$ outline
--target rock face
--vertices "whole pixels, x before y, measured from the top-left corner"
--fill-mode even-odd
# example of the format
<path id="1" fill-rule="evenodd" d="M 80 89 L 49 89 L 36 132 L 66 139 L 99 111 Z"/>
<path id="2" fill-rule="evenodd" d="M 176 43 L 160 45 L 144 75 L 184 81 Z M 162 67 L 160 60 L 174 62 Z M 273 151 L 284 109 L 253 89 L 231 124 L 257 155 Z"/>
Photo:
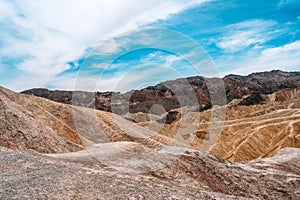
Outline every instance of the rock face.
<path id="1" fill-rule="evenodd" d="M 169 111 L 166 117 L 166 122 L 164 123 L 170 124 L 175 121 L 179 120 L 181 116 L 180 112 L 176 111 Z"/>
<path id="2" fill-rule="evenodd" d="M 238 105 L 244 105 L 248 106 L 252 105 L 256 105 L 264 102 L 264 99 L 262 95 L 258 93 L 253 93 L 249 95 L 248 95 L 239 102 Z"/>
<path id="3" fill-rule="evenodd" d="M 172 81 L 167 81 L 154 86 L 150 86 L 140 90 L 136 90 L 123 94 L 111 92 L 98 92 L 94 93 L 88 92 L 77 92 L 76 96 L 81 98 L 81 106 L 92 107 L 100 110 L 111 111 L 111 99 L 113 95 L 118 99 L 126 99 L 129 95 L 129 112 L 134 113 L 141 112 L 148 113 L 151 107 L 156 104 L 162 105 L 166 111 L 180 107 L 179 102 L 176 95 L 176 91 L 187 92 L 188 94 L 186 83 L 190 84 L 189 88 L 192 88 L 198 100 L 200 106 L 198 109 L 201 111 L 206 110 L 211 108 L 210 92 L 208 90 L 207 83 L 216 81 L 212 78 L 197 77 L 189 77 L 185 79 L 179 79 Z M 234 99 L 241 99 L 246 95 L 250 95 L 250 97 L 241 102 L 241 105 L 254 105 L 261 102 L 260 94 L 270 94 L 285 88 L 294 88 L 300 85 L 300 72 L 285 72 L 278 70 L 268 72 L 254 73 L 247 76 L 231 75 L 225 76 L 223 79 L 224 85 L 226 92 L 227 102 L 230 102 Z M 72 103 L 72 98 L 73 92 L 69 91 L 50 91 L 46 89 L 31 89 L 23 92 L 23 93 L 43 97 L 57 102 L 69 104 Z"/>

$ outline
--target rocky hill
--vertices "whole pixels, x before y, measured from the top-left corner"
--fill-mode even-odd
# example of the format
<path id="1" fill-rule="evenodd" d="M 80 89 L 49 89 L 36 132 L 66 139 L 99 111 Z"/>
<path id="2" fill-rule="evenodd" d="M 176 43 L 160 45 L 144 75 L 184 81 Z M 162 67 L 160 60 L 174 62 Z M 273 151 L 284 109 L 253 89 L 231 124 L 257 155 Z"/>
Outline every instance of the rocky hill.
<path id="1" fill-rule="evenodd" d="M 0 110 L 1 114 L 0 123 L 1 130 L 0 141 L 1 146 L 22 150 L 32 150 L 41 153 L 54 153 L 76 151 L 80 150 L 87 146 L 96 143 L 124 141 L 137 141 L 149 147 L 154 146 L 158 146 L 167 142 L 168 140 L 166 137 L 157 135 L 155 133 L 112 113 L 81 107 L 58 103 L 42 98 L 24 94 L 16 93 L 4 88 L 0 88 L 0 101 L 1 105 Z"/>
<path id="2" fill-rule="evenodd" d="M 67 199 L 120 199 L 124 198 L 139 199 L 243 199 L 300 199 L 300 156 L 299 152 L 300 142 L 300 87 L 290 89 L 284 89 L 268 95 L 261 95 L 263 104 L 251 105 L 240 105 L 247 97 L 233 101 L 229 105 L 217 106 L 202 112 L 197 112 L 190 106 L 157 115 L 144 113 L 133 113 L 122 116 L 107 112 L 89 108 L 59 103 L 32 95 L 16 93 L 0 87 L 0 125 L 1 129 L 0 140 L 0 166 L 1 170 L 0 199 L 62 198 Z M 209 128 L 212 121 L 212 112 L 227 109 L 221 135 L 214 135 L 214 130 Z M 207 150 L 211 155 L 200 150 L 214 138 L 218 138 Z M 138 115 L 134 118 L 137 123 L 124 119 L 132 115 Z M 196 131 L 188 131 L 197 126 Z"/>
<path id="3" fill-rule="evenodd" d="M 148 113 L 150 108 L 155 104 L 159 104 L 163 106 L 166 111 L 180 107 L 179 102 L 176 95 L 176 91 L 184 92 L 187 88 L 186 84 L 189 83 L 192 89 L 197 98 L 199 105 L 199 110 L 202 111 L 211 108 L 210 90 L 208 90 L 207 83 L 215 82 L 215 78 L 195 77 L 189 77 L 185 79 L 180 79 L 164 82 L 154 86 L 150 86 L 144 89 L 131 91 L 124 94 L 111 92 L 98 92 L 94 93 L 90 92 L 76 92 L 76 99 L 80 98 L 78 105 L 95 108 L 100 110 L 111 111 L 111 100 L 112 96 L 117 99 L 128 99 L 130 107 L 129 109 L 131 113 L 143 112 Z M 240 99 L 248 94 L 248 98 L 240 102 L 240 105 L 252 105 L 260 103 L 263 99 L 259 95 L 268 94 L 287 88 L 294 88 L 300 85 L 300 72 L 285 72 L 278 70 L 272 70 L 274 71 L 266 72 L 254 73 L 247 76 L 231 75 L 225 76 L 222 80 L 224 83 L 226 99 L 225 101 L 219 101 L 223 104 L 227 102 L 230 102 L 235 99 Z M 53 91 L 39 88 L 41 89 L 32 89 L 21 92 L 23 93 L 43 97 L 61 103 L 72 104 L 73 91 Z M 192 103 L 188 103 L 185 105 L 194 104 Z"/>
<path id="4" fill-rule="evenodd" d="M 52 101 L 40 98 L 22 95 L 13 92 L 4 88 L 0 88 L 0 110 L 1 114 L 0 121 L 0 128 L 1 132 L 0 139 L 0 145 L 19 150 L 32 150 L 38 152 L 48 153 L 76 151 L 81 150 L 83 147 L 80 139 L 76 133 L 64 122 L 63 118 L 68 115 L 67 111 L 59 113 L 59 109 L 63 110 L 66 106 L 64 104 L 60 105 Z"/>

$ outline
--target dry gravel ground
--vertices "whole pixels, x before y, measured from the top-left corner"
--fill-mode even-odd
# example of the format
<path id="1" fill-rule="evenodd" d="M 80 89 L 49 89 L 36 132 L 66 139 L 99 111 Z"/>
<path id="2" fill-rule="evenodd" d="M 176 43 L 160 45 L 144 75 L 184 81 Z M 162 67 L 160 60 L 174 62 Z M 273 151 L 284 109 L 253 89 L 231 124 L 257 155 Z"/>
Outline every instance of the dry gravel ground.
<path id="1" fill-rule="evenodd" d="M 187 185 L 188 179 L 182 183 L 180 179 L 176 180 L 167 180 L 149 175 L 135 174 L 126 174 L 110 169 L 88 164 L 76 163 L 61 161 L 43 156 L 39 155 L 32 155 L 11 150 L 4 148 L 0 148 L 0 166 L 1 172 L 0 195 L 0 199 L 214 199 L 218 198 L 225 199 L 238 199 L 238 198 L 213 192 L 208 189 L 201 189 L 195 185 L 191 184 Z"/>
<path id="2" fill-rule="evenodd" d="M 190 150 L 181 155 L 180 158 L 169 165 L 165 168 L 154 172 L 142 173 L 127 173 L 103 166 L 96 162 L 83 163 L 67 161 L 36 154 L 34 155 L 12 150 L 0 147 L 0 166 L 1 172 L 0 195 L 0 199 L 246 199 L 242 197 L 247 197 L 251 199 L 300 199 L 300 172 L 299 163 L 300 153 L 299 149 L 285 149 L 272 159 L 268 158 L 267 160 L 261 159 L 244 164 L 238 163 L 231 163 L 202 152 Z"/>

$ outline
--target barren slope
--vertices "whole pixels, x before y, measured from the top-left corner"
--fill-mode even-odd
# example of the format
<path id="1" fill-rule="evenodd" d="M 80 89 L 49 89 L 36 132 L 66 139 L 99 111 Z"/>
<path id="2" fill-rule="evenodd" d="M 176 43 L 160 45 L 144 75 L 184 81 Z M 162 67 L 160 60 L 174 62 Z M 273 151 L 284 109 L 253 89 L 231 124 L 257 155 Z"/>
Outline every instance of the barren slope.
<path id="1" fill-rule="evenodd" d="M 267 96 L 267 103 L 262 105 L 246 106 L 229 106 L 227 112 L 227 120 L 218 143 L 216 145 L 211 152 L 226 159 L 234 161 L 242 161 L 257 158 L 273 156 L 279 149 L 286 147 L 300 147 L 300 87 L 293 89 L 286 89 Z"/>
<path id="2" fill-rule="evenodd" d="M 15 149 L 26 150 L 34 150 L 40 152 L 54 152 L 62 152 L 77 151 L 83 148 L 82 147 L 63 136 L 47 125 L 47 123 L 41 120 L 36 120 L 40 118 L 39 114 L 34 113 L 17 103 L 17 101 L 28 100 L 25 98 L 17 98 L 22 96 L 14 93 L 3 88 L 1 88 L 0 95 L 0 128 L 1 132 L 0 137 L 0 145 Z M 9 98 L 15 98 L 16 102 L 11 99 Z M 35 101 L 30 101 L 31 104 Z M 36 109 L 37 113 L 40 110 Z"/>
<path id="3" fill-rule="evenodd" d="M 220 135 L 214 135 L 213 131 L 209 130 L 211 123 L 211 114 L 212 110 L 208 110 L 201 113 L 195 112 L 187 112 L 184 110 L 177 109 L 178 112 L 184 113 L 183 117 L 176 120 L 171 124 L 167 124 L 161 125 L 158 121 L 140 122 L 139 125 L 150 128 L 154 130 L 158 130 L 161 134 L 173 138 L 180 133 L 180 128 L 188 131 L 184 134 L 189 134 L 194 139 L 190 146 L 197 149 L 201 149 L 203 142 L 208 142 L 214 137 L 218 138 L 215 145 L 211 146 L 210 153 L 231 161 L 243 161 L 257 158 L 273 156 L 280 149 L 286 147 L 300 147 L 300 87 L 293 89 L 285 89 L 269 95 L 264 96 L 265 103 L 251 106 L 231 105 L 226 106 L 226 120 L 223 126 L 223 129 Z M 215 107 L 214 110 L 217 113 L 225 107 Z M 197 132 L 188 132 L 189 128 L 192 131 L 198 127 Z"/>
<path id="4" fill-rule="evenodd" d="M 0 88 L 1 110 L 3 113 L 0 123 L 2 132 L 0 136 L 1 144 L 4 146 L 18 148 L 23 150 L 32 149 L 42 153 L 49 152 L 63 152 L 76 151 L 82 149 L 84 145 L 87 146 L 91 144 L 97 143 L 121 141 L 138 141 L 150 147 L 162 145 L 168 141 L 166 137 L 158 135 L 151 131 L 143 128 L 129 121 L 111 113 L 82 107 L 78 107 L 54 102 L 46 99 L 29 95 L 16 93 L 4 88 Z"/>

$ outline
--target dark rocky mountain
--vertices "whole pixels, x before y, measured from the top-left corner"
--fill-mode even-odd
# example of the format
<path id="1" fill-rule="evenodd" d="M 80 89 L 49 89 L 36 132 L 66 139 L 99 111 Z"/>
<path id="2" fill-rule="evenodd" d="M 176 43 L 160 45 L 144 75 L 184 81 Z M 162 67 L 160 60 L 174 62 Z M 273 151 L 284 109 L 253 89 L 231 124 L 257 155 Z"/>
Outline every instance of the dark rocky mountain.
<path id="1" fill-rule="evenodd" d="M 233 75 L 226 75 L 223 79 L 213 78 L 207 78 L 199 76 L 184 78 L 163 82 L 154 86 L 150 86 L 140 90 L 134 90 L 123 94 L 114 92 L 86 92 L 78 91 L 74 92 L 70 91 L 61 91 L 57 90 L 53 91 L 46 89 L 37 88 L 24 91 L 22 93 L 43 97 L 60 103 L 73 104 L 89 107 L 93 107 L 97 109 L 111 112 L 112 98 L 114 103 L 126 99 L 129 103 L 129 111 L 132 113 L 143 112 L 147 113 L 153 104 L 159 104 L 163 106 L 166 111 L 177 108 L 181 106 L 197 104 L 199 107 L 199 112 L 211 108 L 211 100 L 210 95 L 215 92 L 212 86 L 217 82 L 223 81 L 227 100 L 221 100 L 215 103 L 220 104 L 228 103 L 235 99 L 244 99 L 238 103 L 241 105 L 254 105 L 263 102 L 262 95 L 270 94 L 285 88 L 294 88 L 300 85 L 300 72 L 286 72 L 278 70 L 272 70 L 274 71 L 253 73 L 247 76 Z M 194 102 L 189 99 L 181 99 L 181 104 L 179 103 L 178 96 L 178 92 L 183 96 L 188 96 L 188 94 L 195 94 L 198 102 Z M 122 104 L 118 106 L 114 104 L 117 113 L 123 114 L 128 111 Z M 76 96 L 76 101 L 72 101 L 72 97 Z M 208 91 L 208 84 L 212 85 Z"/>

